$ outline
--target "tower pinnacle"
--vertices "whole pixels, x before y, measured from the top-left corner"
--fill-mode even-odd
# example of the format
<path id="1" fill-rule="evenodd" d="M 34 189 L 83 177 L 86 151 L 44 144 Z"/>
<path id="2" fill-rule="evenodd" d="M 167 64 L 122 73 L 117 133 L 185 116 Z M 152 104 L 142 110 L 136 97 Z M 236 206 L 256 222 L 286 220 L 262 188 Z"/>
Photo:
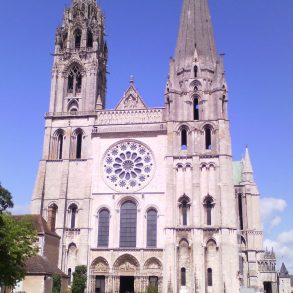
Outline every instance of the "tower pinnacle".
<path id="1" fill-rule="evenodd" d="M 201 64 L 203 69 L 206 65 L 206 69 L 214 69 L 214 65 L 217 59 L 217 56 L 210 14 L 208 6 L 208 0 L 183 0 L 183 7 L 182 11 L 175 55 L 175 60 L 177 69 L 189 69 L 196 58 Z"/>

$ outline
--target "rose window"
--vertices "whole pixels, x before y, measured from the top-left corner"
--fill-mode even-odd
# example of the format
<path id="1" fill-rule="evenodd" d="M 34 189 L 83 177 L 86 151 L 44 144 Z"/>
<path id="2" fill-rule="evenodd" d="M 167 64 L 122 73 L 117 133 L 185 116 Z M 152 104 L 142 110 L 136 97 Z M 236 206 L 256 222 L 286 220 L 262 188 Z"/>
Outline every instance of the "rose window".
<path id="1" fill-rule="evenodd" d="M 154 169 L 154 161 L 152 153 L 148 147 L 143 144 L 136 141 L 123 141 L 113 146 L 107 151 L 103 161 L 104 177 L 107 184 L 112 188 L 118 191 L 124 190 L 125 191 L 132 191 L 141 189 L 150 182 Z"/>

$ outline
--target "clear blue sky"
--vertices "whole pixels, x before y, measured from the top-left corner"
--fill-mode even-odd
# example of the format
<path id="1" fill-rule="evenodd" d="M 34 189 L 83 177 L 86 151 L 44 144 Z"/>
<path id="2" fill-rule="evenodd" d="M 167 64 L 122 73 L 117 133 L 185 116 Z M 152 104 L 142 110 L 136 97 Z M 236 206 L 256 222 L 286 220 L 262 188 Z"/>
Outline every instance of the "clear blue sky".
<path id="1" fill-rule="evenodd" d="M 293 248 L 293 217 L 291 211 L 293 204 L 293 155 L 293 133 L 291 124 L 293 104 L 293 0 L 288 0 L 210 0 L 210 4 L 218 52 L 226 54 L 225 61 L 226 76 L 229 88 L 229 102 L 234 159 L 241 159 L 246 143 L 249 147 L 255 171 L 255 176 L 265 201 L 264 222 L 268 245 L 274 244 L 282 255 L 293 258 L 286 248 Z M 31 0 L 23 1 L 17 0 L 1 2 L 1 44 L 0 49 L 1 63 L 0 96 L 1 104 L 0 127 L 1 132 L 0 173 L 0 182 L 13 193 L 15 204 L 21 207 L 29 203 L 42 150 L 44 119 L 44 113 L 48 111 L 52 57 L 55 29 L 61 22 L 64 6 L 71 1 L 52 0 L 48 1 Z M 129 76 L 134 74 L 137 87 L 149 106 L 162 106 L 164 89 L 168 70 L 169 57 L 173 55 L 176 41 L 181 4 L 181 0 L 99 0 L 106 14 L 106 28 L 109 52 L 107 108 L 114 107 L 128 86 Z"/>

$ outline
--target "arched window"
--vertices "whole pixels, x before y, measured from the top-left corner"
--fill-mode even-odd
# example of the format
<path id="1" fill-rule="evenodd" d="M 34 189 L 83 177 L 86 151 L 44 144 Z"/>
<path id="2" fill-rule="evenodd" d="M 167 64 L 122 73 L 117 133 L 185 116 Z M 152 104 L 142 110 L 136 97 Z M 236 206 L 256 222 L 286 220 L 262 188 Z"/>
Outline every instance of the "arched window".
<path id="1" fill-rule="evenodd" d="M 206 150 L 211 150 L 212 148 L 212 132 L 210 127 L 206 127 L 204 130 L 205 136 L 205 146 Z"/>
<path id="2" fill-rule="evenodd" d="M 136 247 L 136 240 L 137 218 L 137 207 L 135 203 L 131 201 L 126 201 L 126 202 L 122 204 L 120 214 L 120 247 L 125 247 L 132 248 Z"/>
<path id="3" fill-rule="evenodd" d="M 64 137 L 62 133 L 59 133 L 57 139 L 57 159 L 61 160 L 63 157 L 63 143 Z"/>
<path id="4" fill-rule="evenodd" d="M 67 89 L 68 94 L 72 94 L 74 96 L 81 93 L 82 81 L 82 76 L 81 72 L 78 67 L 77 65 L 73 66 L 69 72 L 68 79 L 68 91 Z"/>
<path id="5" fill-rule="evenodd" d="M 71 204 L 69 207 L 70 221 L 70 227 L 71 229 L 75 229 L 76 225 L 76 216 L 78 209 L 76 205 L 75 204 Z"/>
<path id="6" fill-rule="evenodd" d="M 147 213 L 147 247 L 156 247 L 157 245 L 157 211 L 154 209 L 150 209 Z"/>
<path id="7" fill-rule="evenodd" d="M 99 212 L 98 235 L 98 247 L 108 247 L 109 243 L 109 231 L 110 215 L 109 211 L 106 209 L 104 209 Z"/>
<path id="8" fill-rule="evenodd" d="M 194 78 L 197 78 L 198 76 L 198 68 L 195 64 L 194 69 Z"/>
<path id="9" fill-rule="evenodd" d="M 74 42 L 75 48 L 75 49 L 79 49 L 81 46 L 81 41 L 82 33 L 80 29 L 76 29 L 74 33 L 74 38 L 75 44 Z"/>
<path id="10" fill-rule="evenodd" d="M 190 206 L 188 197 L 187 196 L 183 196 L 180 200 L 179 202 L 180 216 L 181 219 L 180 220 L 181 225 L 186 226 L 188 225 L 188 218 L 189 206 Z"/>
<path id="11" fill-rule="evenodd" d="M 238 194 L 238 202 L 239 216 L 239 220 L 240 230 L 243 230 L 244 229 L 243 222 L 243 209 L 242 198 L 242 194 Z"/>
<path id="12" fill-rule="evenodd" d="M 186 286 L 186 269 L 185 268 L 181 268 L 181 286 Z"/>
<path id="13" fill-rule="evenodd" d="M 68 111 L 71 115 L 75 115 L 77 113 L 79 106 L 78 107 L 78 102 L 76 100 L 72 100 L 68 105 Z"/>
<path id="14" fill-rule="evenodd" d="M 213 280 L 212 269 L 210 268 L 208 268 L 207 272 L 207 276 L 208 286 L 213 286 Z"/>
<path id="15" fill-rule="evenodd" d="M 181 131 L 181 150 L 187 150 L 187 131 L 184 127 Z"/>
<path id="16" fill-rule="evenodd" d="M 199 120 L 199 102 L 198 98 L 194 98 L 193 104 L 194 116 L 194 120 Z"/>
<path id="17" fill-rule="evenodd" d="M 58 206 L 55 204 L 53 204 L 48 207 L 48 223 L 49 227 L 52 232 L 55 232 L 56 220 L 57 210 L 58 212 Z"/>
<path id="18" fill-rule="evenodd" d="M 77 134 L 76 141 L 76 159 L 81 159 L 82 143 L 82 134 L 81 132 Z"/>
<path id="19" fill-rule="evenodd" d="M 69 280 L 69 284 L 71 284 L 72 274 L 72 269 L 70 268 L 68 268 L 68 274 Z"/>
<path id="20" fill-rule="evenodd" d="M 214 201 L 212 197 L 211 196 L 207 196 L 204 203 L 206 211 L 206 224 L 210 226 L 211 224 L 212 226 L 212 210 L 214 206 Z"/>
<path id="21" fill-rule="evenodd" d="M 87 46 L 88 48 L 92 48 L 93 46 L 93 36 L 91 31 L 89 29 L 87 32 Z"/>

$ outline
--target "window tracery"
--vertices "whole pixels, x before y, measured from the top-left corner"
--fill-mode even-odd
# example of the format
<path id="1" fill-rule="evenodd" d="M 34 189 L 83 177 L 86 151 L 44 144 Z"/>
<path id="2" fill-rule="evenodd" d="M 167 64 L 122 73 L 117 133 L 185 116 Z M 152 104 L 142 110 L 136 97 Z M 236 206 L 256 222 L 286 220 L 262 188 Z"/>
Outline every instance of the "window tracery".
<path id="1" fill-rule="evenodd" d="M 155 166 L 153 155 L 150 149 L 145 145 L 133 140 L 130 140 L 117 143 L 106 152 L 103 162 L 104 178 L 108 186 L 117 191 L 133 191 L 141 189 L 151 181 Z"/>
<path id="2" fill-rule="evenodd" d="M 68 85 L 67 90 L 68 94 L 72 94 L 72 96 L 76 96 L 81 93 L 82 83 L 82 75 L 80 70 L 78 66 L 76 65 L 74 65 L 70 70 L 68 76 Z"/>

